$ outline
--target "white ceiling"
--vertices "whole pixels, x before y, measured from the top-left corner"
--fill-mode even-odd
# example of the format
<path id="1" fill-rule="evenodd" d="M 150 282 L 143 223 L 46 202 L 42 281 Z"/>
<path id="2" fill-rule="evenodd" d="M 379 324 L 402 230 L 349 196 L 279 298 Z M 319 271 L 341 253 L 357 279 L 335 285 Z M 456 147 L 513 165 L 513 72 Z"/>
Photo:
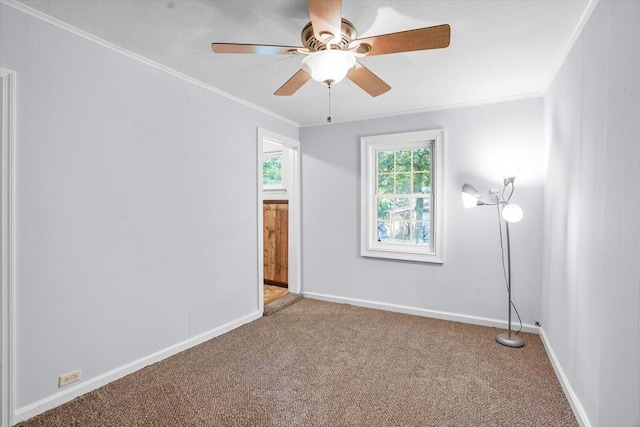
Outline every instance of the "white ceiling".
<path id="1" fill-rule="evenodd" d="M 392 90 L 374 99 L 346 79 L 332 88 L 332 114 L 336 122 L 538 95 L 544 91 L 552 79 L 577 31 L 582 27 L 591 0 L 463 0 L 385 1 L 343 0 L 343 16 L 354 24 L 360 37 L 376 35 L 447 23 L 451 26 L 451 45 L 445 49 L 386 55 L 359 59 L 362 63 L 391 86 Z M 326 86 L 311 80 L 291 97 L 277 97 L 272 94 L 300 68 L 301 56 L 214 54 L 209 47 L 212 41 L 260 44 L 301 45 L 300 32 L 309 19 L 306 0 L 13 0 L 56 19 L 301 125 L 324 123 L 328 112 L 328 95 Z"/>

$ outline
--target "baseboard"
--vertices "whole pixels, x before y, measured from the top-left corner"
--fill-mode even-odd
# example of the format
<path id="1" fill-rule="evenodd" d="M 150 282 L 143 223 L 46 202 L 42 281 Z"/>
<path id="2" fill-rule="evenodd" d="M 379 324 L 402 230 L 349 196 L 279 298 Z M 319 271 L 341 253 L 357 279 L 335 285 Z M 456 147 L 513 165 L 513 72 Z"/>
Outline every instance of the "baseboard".
<path id="1" fill-rule="evenodd" d="M 348 304 L 361 307 L 371 308 L 406 314 L 465 323 L 506 329 L 509 322 L 501 320 L 448 312 L 394 304 L 337 296 L 308 292 L 303 292 L 303 296 L 309 298 L 338 303 Z M 539 331 L 539 327 L 529 324 L 523 324 L 522 331 L 537 334 Z"/>
<path id="2" fill-rule="evenodd" d="M 543 328 L 540 328 L 540 336 L 553 368 L 566 396 L 580 426 L 585 427 L 591 427 L 591 424 L 583 407 L 574 391 L 559 362 Z"/>
<path id="3" fill-rule="evenodd" d="M 262 317 L 263 312 L 257 311 L 248 315 L 181 342 L 137 360 L 90 379 L 70 388 L 18 409 L 14 413 L 13 424 L 26 420 L 67 402 L 145 367 L 174 355 L 187 349 L 202 343 Z"/>

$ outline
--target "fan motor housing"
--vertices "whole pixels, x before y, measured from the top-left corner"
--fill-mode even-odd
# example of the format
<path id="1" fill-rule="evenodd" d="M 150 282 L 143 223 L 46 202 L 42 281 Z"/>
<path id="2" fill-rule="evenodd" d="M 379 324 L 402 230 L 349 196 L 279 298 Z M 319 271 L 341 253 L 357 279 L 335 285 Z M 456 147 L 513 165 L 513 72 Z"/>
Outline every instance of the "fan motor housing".
<path id="1" fill-rule="evenodd" d="M 301 40 L 304 46 L 313 51 L 327 50 L 325 42 L 316 38 L 313 29 L 312 24 L 310 21 L 303 29 L 301 33 Z M 343 18 L 341 19 L 341 39 L 339 43 L 332 43 L 332 46 L 336 47 L 341 50 L 346 50 L 351 42 L 351 41 L 356 39 L 357 35 L 355 28 L 351 22 Z"/>

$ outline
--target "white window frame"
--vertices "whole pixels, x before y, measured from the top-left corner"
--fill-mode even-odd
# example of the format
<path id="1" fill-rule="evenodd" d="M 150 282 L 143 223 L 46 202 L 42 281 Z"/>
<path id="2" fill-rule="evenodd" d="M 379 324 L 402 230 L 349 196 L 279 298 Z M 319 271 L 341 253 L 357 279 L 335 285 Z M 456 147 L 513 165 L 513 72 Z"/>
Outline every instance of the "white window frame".
<path id="1" fill-rule="evenodd" d="M 443 264 L 444 260 L 443 253 L 444 163 L 444 130 L 440 129 L 361 137 L 361 256 L 370 257 Z M 377 188 L 377 152 L 382 151 L 392 151 L 410 148 L 424 147 L 425 145 L 430 148 L 432 157 L 431 162 L 431 206 L 430 245 L 414 245 L 383 242 L 378 241 L 376 192 Z"/>
<path id="2" fill-rule="evenodd" d="M 263 190 L 265 193 L 280 194 L 278 193 L 285 194 L 287 191 L 287 187 L 289 170 L 289 161 L 288 157 L 283 155 L 282 147 L 278 149 L 269 149 L 264 151 L 263 156 L 263 160 L 269 157 L 280 157 L 281 161 L 281 180 L 280 184 L 275 184 L 263 185 Z M 274 144 L 270 144 L 270 146 Z"/>

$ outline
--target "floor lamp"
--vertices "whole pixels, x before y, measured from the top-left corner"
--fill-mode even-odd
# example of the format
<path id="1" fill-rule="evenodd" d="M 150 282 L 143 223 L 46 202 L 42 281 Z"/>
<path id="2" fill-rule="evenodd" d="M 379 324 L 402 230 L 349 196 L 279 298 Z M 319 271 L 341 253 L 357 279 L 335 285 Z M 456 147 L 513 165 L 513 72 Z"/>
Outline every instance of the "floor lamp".
<path id="1" fill-rule="evenodd" d="M 506 232 L 507 268 L 508 313 L 508 332 L 500 333 L 496 338 L 497 342 L 506 346 L 518 348 L 524 346 L 524 342 L 517 334 L 512 332 L 511 311 L 512 313 L 511 282 L 511 267 L 510 244 L 509 224 L 517 222 L 521 220 L 523 216 L 523 210 L 517 205 L 509 202 L 514 190 L 514 186 L 515 176 L 504 177 L 502 191 L 492 189 L 488 198 L 483 197 L 472 185 L 465 183 L 462 188 L 462 194 L 463 204 L 465 208 L 471 208 L 482 205 L 497 206 L 501 213 L 501 217 L 505 220 Z M 508 190 L 508 196 L 504 195 Z M 502 230 L 502 221 L 500 225 Z"/>

